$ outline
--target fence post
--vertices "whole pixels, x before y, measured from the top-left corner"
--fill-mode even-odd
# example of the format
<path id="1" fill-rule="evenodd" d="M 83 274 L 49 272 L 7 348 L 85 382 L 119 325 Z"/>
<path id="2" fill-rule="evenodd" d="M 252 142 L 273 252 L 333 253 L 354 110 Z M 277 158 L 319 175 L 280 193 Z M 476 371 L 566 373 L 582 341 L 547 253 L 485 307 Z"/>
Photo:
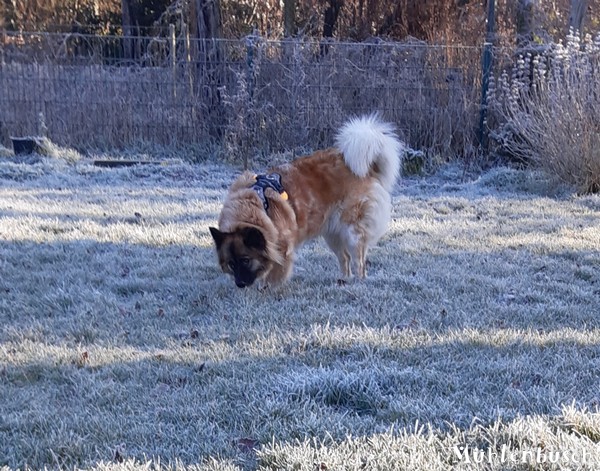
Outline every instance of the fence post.
<path id="1" fill-rule="evenodd" d="M 244 134 L 242 148 L 243 146 L 243 166 L 246 171 L 249 165 L 248 155 L 250 151 L 250 140 L 254 140 L 256 137 L 255 129 L 256 131 L 255 121 L 251 116 L 254 106 L 254 99 L 253 99 L 255 84 L 255 57 L 256 47 L 255 43 L 257 38 L 253 35 L 250 35 L 245 38 L 246 52 L 246 90 L 247 96 L 245 106 L 243 106 L 243 111 L 244 115 L 242 119 L 243 123 Z"/>
<path id="2" fill-rule="evenodd" d="M 480 110 L 480 115 L 478 135 L 480 146 L 485 153 L 488 146 L 488 134 L 486 129 L 487 107 L 487 96 L 489 88 L 489 81 L 492 70 L 493 62 L 493 44 L 495 37 L 495 8 L 496 0 L 488 0 L 486 34 L 482 62 L 482 92 Z"/>
<path id="3" fill-rule="evenodd" d="M 186 68 L 185 68 L 187 76 L 189 89 L 189 96 L 190 102 L 193 98 L 193 92 L 194 88 L 193 81 L 193 71 L 192 64 L 191 47 L 190 34 L 189 29 L 186 23 L 182 21 L 182 34 L 184 37 L 185 54 Z"/>
<path id="4" fill-rule="evenodd" d="M 177 65 L 176 42 L 175 24 L 170 24 L 169 26 L 170 40 L 170 44 L 172 76 L 172 82 L 173 98 L 176 99 L 177 97 Z"/>
<path id="5" fill-rule="evenodd" d="M 246 72 L 248 92 L 250 98 L 252 99 L 254 90 L 254 65 L 255 43 L 255 39 L 254 35 L 250 35 L 246 37 L 246 58 L 247 68 Z"/>

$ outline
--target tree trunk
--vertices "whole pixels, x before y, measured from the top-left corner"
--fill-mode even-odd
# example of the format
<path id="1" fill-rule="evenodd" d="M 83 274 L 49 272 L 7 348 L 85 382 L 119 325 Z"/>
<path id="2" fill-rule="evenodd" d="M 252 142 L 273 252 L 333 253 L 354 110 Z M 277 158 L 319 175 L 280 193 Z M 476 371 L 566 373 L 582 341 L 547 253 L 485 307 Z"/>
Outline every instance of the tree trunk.
<path id="1" fill-rule="evenodd" d="M 198 30 L 198 39 L 216 39 L 222 37 L 222 30 L 221 15 L 220 0 L 196 0 L 196 10 Z"/>
<path id="2" fill-rule="evenodd" d="M 399 19 L 401 19 L 402 4 L 398 1 L 391 12 L 387 15 L 385 17 L 381 25 L 377 31 L 378 36 L 390 36 L 393 34 L 393 30 L 396 24 L 399 23 Z"/>
<path id="3" fill-rule="evenodd" d="M 324 16 L 323 33 L 323 37 L 328 38 L 332 38 L 340 11 L 343 5 L 343 0 L 329 0 L 329 5 L 325 12 Z"/>
<path id="4" fill-rule="evenodd" d="M 581 33 L 583 26 L 584 19 L 585 15 L 588 5 L 588 0 L 571 0 L 571 3 L 569 19 L 569 27 L 575 31 Z"/>
<path id="5" fill-rule="evenodd" d="M 517 36 L 516 41 L 518 47 L 525 47 L 533 41 L 534 37 L 534 32 L 535 26 L 534 22 L 535 0 L 518 0 L 517 4 L 516 23 L 516 34 Z"/>
<path id="6" fill-rule="evenodd" d="M 225 72 L 224 55 L 220 41 L 222 34 L 222 30 L 220 0 L 192 0 L 192 10 L 195 20 L 191 30 L 195 35 L 197 46 L 194 51 L 197 55 L 197 78 L 196 82 L 201 88 L 201 95 L 209 114 L 210 133 L 217 137 L 221 137 L 223 126 L 223 116 L 219 89 L 223 85 Z"/>
<path id="7" fill-rule="evenodd" d="M 284 0 L 284 36 L 287 37 L 293 36 L 295 32 L 295 20 L 296 0 Z"/>
<path id="8" fill-rule="evenodd" d="M 133 59 L 133 47 L 132 40 L 131 17 L 130 0 L 121 0 L 122 25 L 123 35 L 124 36 L 123 43 L 123 51 L 124 59 L 129 60 Z"/>
<path id="9" fill-rule="evenodd" d="M 200 64 L 205 64 L 207 70 L 214 70 L 222 65 L 222 61 L 223 55 L 221 49 L 221 44 L 217 40 L 222 37 L 222 28 L 220 6 L 220 0 L 195 0 L 196 26 L 195 32 L 196 37 L 199 41 L 199 55 L 198 60 Z"/>

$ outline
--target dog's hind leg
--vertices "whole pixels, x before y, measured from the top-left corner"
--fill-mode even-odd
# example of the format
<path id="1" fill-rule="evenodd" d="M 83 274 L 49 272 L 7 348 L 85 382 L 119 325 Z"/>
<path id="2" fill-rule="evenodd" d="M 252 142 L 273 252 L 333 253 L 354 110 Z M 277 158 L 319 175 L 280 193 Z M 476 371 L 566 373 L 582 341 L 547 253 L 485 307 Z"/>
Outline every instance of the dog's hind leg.
<path id="1" fill-rule="evenodd" d="M 342 273 L 343 277 L 348 279 L 352 277 L 352 269 L 351 271 L 352 259 L 351 254 L 346 245 L 343 241 L 338 235 L 334 234 L 326 234 L 324 238 L 330 248 L 335 254 L 337 256 Z"/>
<path id="2" fill-rule="evenodd" d="M 372 184 L 370 199 L 368 205 L 360 207 L 361 211 L 354 211 L 361 217 L 355 217 L 351 224 L 351 229 L 349 230 L 351 245 L 351 255 L 355 262 L 357 276 L 360 278 L 365 278 L 367 274 L 366 265 L 366 260 L 368 249 L 376 244 L 384 234 L 388 226 L 391 214 L 391 196 L 378 184 Z"/>
<path id="3" fill-rule="evenodd" d="M 365 236 L 359 238 L 355 251 L 357 256 L 355 257 L 356 265 L 357 276 L 362 279 L 366 278 L 366 258 L 368 247 Z"/>

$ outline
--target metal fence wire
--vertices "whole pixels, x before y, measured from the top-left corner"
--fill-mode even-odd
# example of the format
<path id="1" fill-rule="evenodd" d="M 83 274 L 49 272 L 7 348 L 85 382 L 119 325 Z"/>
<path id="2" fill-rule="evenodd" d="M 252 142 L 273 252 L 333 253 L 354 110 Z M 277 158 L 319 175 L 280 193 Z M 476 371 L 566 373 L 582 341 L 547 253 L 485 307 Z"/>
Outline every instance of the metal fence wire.
<path id="1" fill-rule="evenodd" d="M 2 143 L 8 146 L 8 136 L 46 134 L 56 144 L 80 148 L 126 148 L 143 142 L 165 146 L 224 142 L 232 152 L 273 152 L 298 148 L 315 148 L 331 145 L 333 133 L 348 116 L 377 112 L 396 124 L 403 138 L 412 146 L 445 155 L 463 153 L 475 144 L 481 89 L 481 49 L 473 47 L 429 46 L 420 42 L 396 43 L 374 40 L 368 43 L 346 43 L 305 39 L 270 41 L 257 37 L 247 37 L 240 40 L 194 40 L 172 28 L 171 34 L 156 38 L 42 33 L 0 32 L 0 122 Z"/>

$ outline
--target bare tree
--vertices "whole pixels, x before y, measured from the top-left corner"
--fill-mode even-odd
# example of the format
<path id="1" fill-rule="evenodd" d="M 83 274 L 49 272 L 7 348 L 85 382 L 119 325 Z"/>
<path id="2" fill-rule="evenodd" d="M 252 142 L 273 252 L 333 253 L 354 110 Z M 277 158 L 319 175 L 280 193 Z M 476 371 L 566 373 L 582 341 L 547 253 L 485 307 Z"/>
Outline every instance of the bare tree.
<path id="1" fill-rule="evenodd" d="M 196 8 L 196 18 L 198 30 L 198 37 L 203 39 L 214 38 L 221 38 L 222 34 L 221 13 L 220 0 L 195 0 Z"/>
<path id="2" fill-rule="evenodd" d="M 221 56 L 219 44 L 215 41 L 211 42 L 204 40 L 222 38 L 222 29 L 220 0 L 192 0 L 190 3 L 190 33 L 191 37 L 197 39 L 198 50 L 194 51 L 199 63 L 213 64 L 220 62 Z"/>
<path id="3" fill-rule="evenodd" d="M 133 57 L 132 31 L 131 28 L 132 25 L 131 20 L 131 15 L 130 0 L 121 0 L 121 7 L 122 25 L 124 40 L 123 38 L 124 56 L 125 59 L 132 59 Z"/>
<path id="4" fill-rule="evenodd" d="M 284 36 L 288 37 L 293 35 L 295 31 L 295 18 L 296 4 L 296 0 L 284 0 Z"/>
<path id="5" fill-rule="evenodd" d="M 535 0 L 518 0 L 516 7 L 516 31 L 517 45 L 521 47 L 525 46 L 531 43 L 534 38 L 535 23 L 534 19 L 535 15 L 534 14 L 537 1 Z"/>
<path id="6" fill-rule="evenodd" d="M 343 0 L 329 0 L 329 4 L 324 14 L 323 27 L 323 37 L 329 38 L 333 37 L 333 35 L 340 12 L 343 5 Z"/>
<path id="7" fill-rule="evenodd" d="M 571 0 L 570 12 L 569 19 L 569 27 L 575 31 L 581 32 L 583 27 L 584 18 L 587 10 L 588 4 L 588 0 Z"/>
<path id="8" fill-rule="evenodd" d="M 222 44 L 217 40 L 222 38 L 221 5 L 219 0 L 191 0 L 190 5 L 190 31 L 191 37 L 195 38 L 192 54 L 196 59 L 196 68 L 197 82 L 201 88 L 201 93 L 205 94 L 209 105 L 208 111 L 213 116 L 211 120 L 211 133 L 218 135 L 222 130 L 222 124 L 219 120 L 221 117 L 219 113 L 221 102 L 221 97 L 219 89 L 223 81 L 224 70 Z"/>

